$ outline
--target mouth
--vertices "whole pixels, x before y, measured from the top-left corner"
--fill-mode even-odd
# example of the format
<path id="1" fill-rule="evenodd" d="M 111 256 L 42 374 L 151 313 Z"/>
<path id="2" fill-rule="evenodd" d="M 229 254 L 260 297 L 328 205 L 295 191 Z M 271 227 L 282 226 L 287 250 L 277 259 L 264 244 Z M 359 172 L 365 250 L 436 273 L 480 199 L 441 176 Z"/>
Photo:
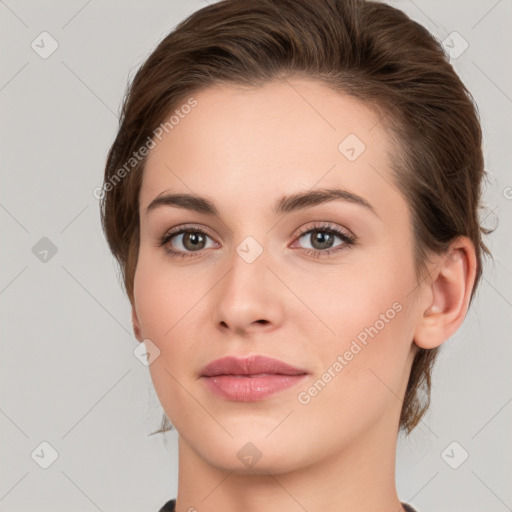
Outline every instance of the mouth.
<path id="1" fill-rule="evenodd" d="M 251 356 L 240 359 L 229 356 L 210 362 L 201 372 L 201 379 L 212 393 L 230 401 L 247 402 L 262 400 L 281 391 L 288 389 L 297 384 L 309 373 L 304 370 L 295 367 L 277 359 L 261 356 Z"/>

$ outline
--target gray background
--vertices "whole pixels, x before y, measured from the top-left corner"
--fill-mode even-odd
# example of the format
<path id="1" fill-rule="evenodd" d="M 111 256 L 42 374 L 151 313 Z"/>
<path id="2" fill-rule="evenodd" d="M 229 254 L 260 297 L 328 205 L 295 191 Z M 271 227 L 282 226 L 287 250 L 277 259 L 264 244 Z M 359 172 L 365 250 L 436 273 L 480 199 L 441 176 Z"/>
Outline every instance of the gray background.
<path id="1" fill-rule="evenodd" d="M 0 510 L 4 512 L 31 511 L 155 511 L 177 492 L 176 432 L 148 437 L 159 425 L 162 413 L 146 367 L 132 354 L 137 344 L 132 334 L 129 303 L 120 288 L 115 265 L 100 229 L 98 205 L 92 191 L 101 184 L 104 161 L 117 129 L 117 114 L 128 79 L 153 48 L 180 20 L 207 3 L 203 0 L 134 2 L 86 0 L 39 2 L 0 0 L 0 36 L 2 40 L 0 83 L 2 187 L 0 193 L 0 221 L 3 235 L 0 286 L 2 345 L 0 361 L 0 408 L 1 448 Z M 408 439 L 400 438 L 397 468 L 398 495 L 424 512 L 499 512 L 512 509 L 511 478 L 512 444 L 508 435 L 512 421 L 512 392 L 509 379 L 512 347 L 509 334 L 512 302 L 511 232 L 512 186 L 511 162 L 512 74 L 510 65 L 512 0 L 444 1 L 392 1 L 459 53 L 463 47 L 451 32 L 457 31 L 470 46 L 452 62 L 478 103 L 484 129 L 486 168 L 491 176 L 485 192 L 485 224 L 499 228 L 488 240 L 495 261 L 487 265 L 479 292 L 461 330 L 445 345 L 434 374 L 433 404 L 426 420 Z M 47 51 L 51 40 L 38 37 L 45 30 L 58 42 L 58 49 L 45 60 L 30 46 L 34 40 Z M 48 442 L 59 456 L 46 470 L 39 466 L 52 461 Z"/>

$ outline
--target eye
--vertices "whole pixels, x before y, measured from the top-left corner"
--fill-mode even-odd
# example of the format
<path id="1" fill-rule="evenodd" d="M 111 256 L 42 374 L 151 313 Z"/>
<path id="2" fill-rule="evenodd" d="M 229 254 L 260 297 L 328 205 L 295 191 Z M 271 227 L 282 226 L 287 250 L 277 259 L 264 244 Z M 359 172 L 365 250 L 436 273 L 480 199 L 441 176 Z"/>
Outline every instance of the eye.
<path id="1" fill-rule="evenodd" d="M 301 231 L 296 241 L 304 240 L 310 246 L 303 249 L 307 255 L 315 257 L 324 257 L 344 249 L 356 243 L 356 237 L 349 232 L 346 232 L 330 224 L 320 223 Z M 218 245 L 204 230 L 196 226 L 181 226 L 172 230 L 164 235 L 159 242 L 159 246 L 164 247 L 166 251 L 170 256 L 193 257 L 195 253 Z M 336 238 L 341 242 L 335 245 Z M 213 241 L 208 246 L 208 240 Z"/>
<path id="2" fill-rule="evenodd" d="M 348 232 L 343 231 L 329 224 L 322 223 L 306 230 L 301 233 L 297 241 L 304 239 L 305 243 L 310 245 L 305 247 L 305 251 L 307 255 L 315 257 L 323 257 L 339 251 L 355 244 L 355 236 Z M 340 243 L 335 246 L 335 239 L 340 239 Z"/>
<path id="3" fill-rule="evenodd" d="M 165 248 L 168 253 L 172 256 L 184 256 L 182 257 L 194 256 L 190 253 L 198 252 L 215 246 L 215 244 L 208 245 L 208 239 L 212 240 L 210 236 L 203 230 L 195 226 L 183 227 L 173 230 L 165 234 L 160 241 L 159 245 Z"/>

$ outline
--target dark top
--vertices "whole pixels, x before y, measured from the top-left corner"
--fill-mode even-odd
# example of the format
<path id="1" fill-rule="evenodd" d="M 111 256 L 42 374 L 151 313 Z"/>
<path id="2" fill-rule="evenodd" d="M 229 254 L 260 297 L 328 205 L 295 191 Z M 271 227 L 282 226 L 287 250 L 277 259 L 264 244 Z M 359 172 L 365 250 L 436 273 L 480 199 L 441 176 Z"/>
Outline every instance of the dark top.
<path id="1" fill-rule="evenodd" d="M 175 512 L 175 499 L 169 501 L 158 511 L 161 512 Z M 402 503 L 402 504 L 407 512 L 417 512 L 411 506 L 405 503 Z"/>

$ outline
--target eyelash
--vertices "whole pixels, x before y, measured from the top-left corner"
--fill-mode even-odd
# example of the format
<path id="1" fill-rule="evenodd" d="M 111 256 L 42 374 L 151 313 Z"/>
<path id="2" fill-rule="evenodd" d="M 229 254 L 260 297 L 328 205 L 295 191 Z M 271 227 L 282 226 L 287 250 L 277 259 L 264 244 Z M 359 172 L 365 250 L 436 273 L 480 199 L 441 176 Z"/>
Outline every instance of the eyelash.
<path id="1" fill-rule="evenodd" d="M 295 239 L 298 240 L 306 235 L 317 232 L 326 233 L 333 235 L 341 239 L 343 243 L 337 246 L 333 249 L 319 250 L 321 249 L 304 249 L 305 253 L 309 256 L 316 257 L 325 257 L 355 245 L 356 241 L 356 236 L 340 230 L 332 225 L 325 223 L 319 223 L 311 227 L 303 229 Z M 202 251 L 189 252 L 171 249 L 169 243 L 173 237 L 181 234 L 192 233 L 200 234 L 212 238 L 207 232 L 197 226 L 192 225 L 188 226 L 182 226 L 167 233 L 161 238 L 158 245 L 165 248 L 167 253 L 172 257 L 193 257 Z"/>

